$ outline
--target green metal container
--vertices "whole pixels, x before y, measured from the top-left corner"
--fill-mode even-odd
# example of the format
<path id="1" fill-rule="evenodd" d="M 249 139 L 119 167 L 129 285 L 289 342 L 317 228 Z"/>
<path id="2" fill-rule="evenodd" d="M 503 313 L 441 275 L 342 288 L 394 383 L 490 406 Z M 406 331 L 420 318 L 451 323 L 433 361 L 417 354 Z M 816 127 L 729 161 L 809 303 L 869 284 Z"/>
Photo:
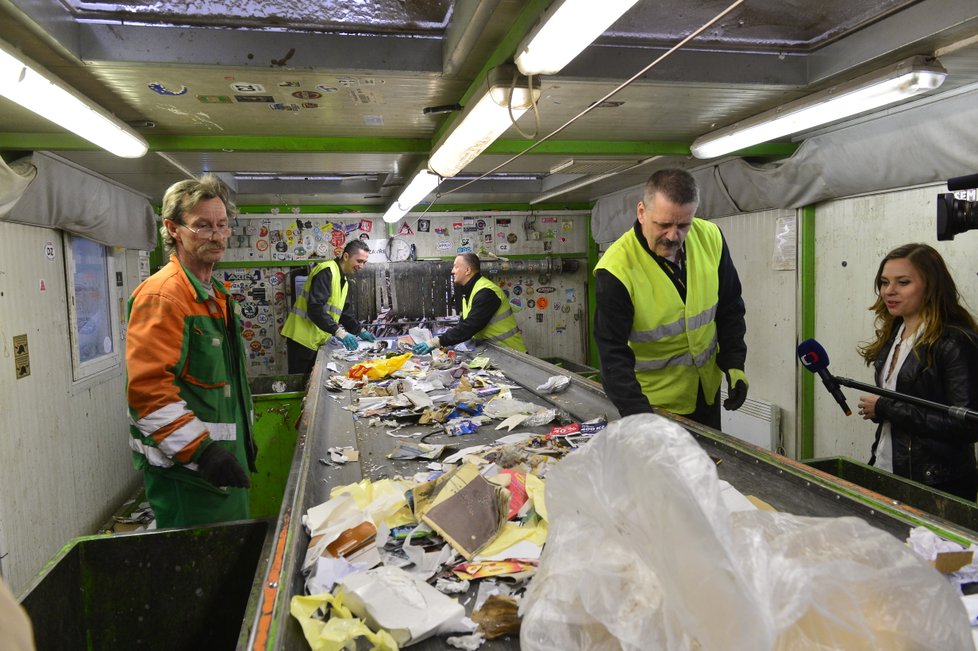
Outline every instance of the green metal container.
<path id="1" fill-rule="evenodd" d="M 970 501 L 939 491 L 920 483 L 883 471 L 864 463 L 845 457 L 829 457 L 804 461 L 805 464 L 902 503 L 938 517 L 972 531 L 978 531 L 978 506 L 975 501 Z"/>
<path id="2" fill-rule="evenodd" d="M 295 450 L 298 420 L 301 414 L 305 388 L 309 376 L 305 374 L 286 375 L 253 378 L 250 382 L 254 405 L 255 424 L 254 435 L 258 450 L 257 465 L 258 473 L 251 475 L 250 514 L 253 518 L 278 517 Z"/>
<path id="3" fill-rule="evenodd" d="M 271 552 L 271 522 L 249 520 L 194 529 L 171 529 L 142 533 L 81 537 L 73 540 L 56 555 L 34 580 L 21 602 L 32 620 L 37 651 L 91 650 L 96 651 L 235 649 L 248 632 L 242 625 L 249 610 L 257 606 L 249 601 L 262 577 L 258 563 Z"/>

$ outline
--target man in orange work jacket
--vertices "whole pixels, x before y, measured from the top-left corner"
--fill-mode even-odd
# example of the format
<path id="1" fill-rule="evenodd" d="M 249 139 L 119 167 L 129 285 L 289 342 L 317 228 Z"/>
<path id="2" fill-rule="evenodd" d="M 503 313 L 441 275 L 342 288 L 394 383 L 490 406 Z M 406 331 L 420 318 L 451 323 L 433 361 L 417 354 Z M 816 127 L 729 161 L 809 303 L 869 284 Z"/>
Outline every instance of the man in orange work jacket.
<path id="1" fill-rule="evenodd" d="M 235 212 L 227 187 L 212 174 L 180 182 L 170 187 L 163 198 L 161 234 L 167 251 L 172 253 L 168 264 L 138 286 L 129 300 L 127 345 L 128 397 L 130 416 L 130 443 L 137 469 L 143 470 L 146 493 L 160 527 L 188 526 L 247 518 L 249 481 L 245 466 L 254 472 L 256 451 L 252 436 L 252 403 L 244 366 L 245 354 L 237 305 L 223 285 L 212 278 L 213 267 L 223 256 L 231 230 L 228 222 Z"/>

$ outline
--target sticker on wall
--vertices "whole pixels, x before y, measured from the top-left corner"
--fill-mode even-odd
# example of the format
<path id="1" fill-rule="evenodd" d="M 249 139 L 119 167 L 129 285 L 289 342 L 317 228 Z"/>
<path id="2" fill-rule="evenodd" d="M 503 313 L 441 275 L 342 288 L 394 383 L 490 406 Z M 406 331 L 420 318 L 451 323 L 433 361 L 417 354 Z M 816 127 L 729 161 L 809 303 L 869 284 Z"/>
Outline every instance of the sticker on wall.
<path id="1" fill-rule="evenodd" d="M 255 247 L 258 252 L 266 252 L 269 248 L 269 244 L 268 240 L 264 239 L 260 239 L 256 241 Z"/>
<path id="2" fill-rule="evenodd" d="M 318 99 L 322 97 L 322 93 L 313 91 L 297 91 L 290 94 L 297 99 L 305 99 L 309 100 L 314 99 Z"/>
<path id="3" fill-rule="evenodd" d="M 45 292 L 46 290 L 46 284 L 44 279 L 42 277 L 39 282 L 39 291 L 41 292 Z"/>
<path id="4" fill-rule="evenodd" d="M 556 292 L 556 288 L 552 286 L 541 286 L 536 289 L 536 293 L 545 294 Z"/>
<path id="5" fill-rule="evenodd" d="M 252 93 L 257 94 L 266 92 L 265 88 L 263 85 L 255 83 L 239 82 L 230 83 L 230 88 L 237 94 L 247 94 Z"/>
<path id="6" fill-rule="evenodd" d="M 509 252 L 510 248 L 509 244 L 505 242 L 501 242 L 497 244 L 497 251 L 504 253 Z"/>
<path id="7" fill-rule="evenodd" d="M 522 286 L 518 285 L 516 285 L 513 289 L 513 293 L 517 295 L 518 295 L 522 294 L 523 290 Z"/>
<path id="8" fill-rule="evenodd" d="M 454 231 L 458 231 L 462 230 L 463 225 L 462 222 L 453 222 L 452 226 Z"/>
<path id="9" fill-rule="evenodd" d="M 167 88 L 162 82 L 152 82 L 148 84 L 148 88 L 159 95 L 170 96 L 180 96 L 185 95 L 188 91 L 187 86 L 181 86 L 177 89 L 173 89 Z"/>
<path id="10" fill-rule="evenodd" d="M 290 104 L 280 103 L 272 103 L 268 105 L 271 110 L 282 111 L 297 112 L 300 110 L 300 106 L 296 104 L 288 103 Z"/>
<path id="11" fill-rule="evenodd" d="M 325 93 L 333 93 L 338 92 L 339 88 L 335 86 L 325 85 L 317 85 L 315 90 Z"/>
<path id="12" fill-rule="evenodd" d="M 305 109 L 315 109 L 320 107 L 320 104 L 314 102 L 310 102 L 306 101 L 308 102 L 303 102 L 301 103 L 301 107 Z"/>
<path id="13" fill-rule="evenodd" d="M 235 95 L 235 100 L 240 103 L 271 103 L 275 101 L 273 96 L 265 95 Z"/>
<path id="14" fill-rule="evenodd" d="M 262 346 L 260 341 L 256 340 L 251 340 L 253 341 L 250 341 L 249 345 L 252 351 L 257 352 L 258 352 L 262 350 Z"/>
<path id="15" fill-rule="evenodd" d="M 565 301 L 568 303 L 572 303 L 576 302 L 575 293 L 575 288 L 571 287 L 569 288 L 565 288 Z"/>
<path id="16" fill-rule="evenodd" d="M 540 297 L 536 299 L 536 306 L 538 310 L 544 310 L 548 307 L 549 303 L 546 297 Z"/>
<path id="17" fill-rule="evenodd" d="M 226 95 L 196 95 L 196 98 L 199 102 L 207 104 L 228 104 L 232 103 L 231 97 Z"/>
<path id="18" fill-rule="evenodd" d="M 359 223 L 359 229 L 364 232 L 369 233 L 372 231 L 372 227 L 373 223 L 370 219 L 361 219 Z"/>
<path id="19" fill-rule="evenodd" d="M 496 225 L 499 227 L 504 227 L 508 228 L 511 224 L 511 218 L 496 218 Z"/>
<path id="20" fill-rule="evenodd" d="M 570 305 L 564 304 L 561 309 L 561 310 L 564 314 L 568 314 L 572 311 Z"/>
<path id="21" fill-rule="evenodd" d="M 561 307 L 561 305 L 559 302 L 555 302 L 553 305 L 554 312 L 555 311 L 560 311 Z"/>
<path id="22" fill-rule="evenodd" d="M 437 250 L 442 251 L 448 251 L 452 249 L 452 244 L 450 240 L 442 240 L 437 243 Z"/>
<path id="23" fill-rule="evenodd" d="M 343 231 L 338 229 L 331 230 L 331 238 L 330 243 L 335 247 L 341 247 L 345 244 L 346 236 Z"/>
<path id="24" fill-rule="evenodd" d="M 563 220 L 561 223 L 562 231 L 569 232 L 573 231 L 573 220 Z"/>
<path id="25" fill-rule="evenodd" d="M 515 244 L 518 240 L 518 236 L 514 233 L 509 233 L 506 237 L 507 242 L 511 244 Z"/>
<path id="26" fill-rule="evenodd" d="M 541 217 L 539 222 L 546 224 L 555 223 L 557 222 L 557 218 L 555 217 Z"/>
<path id="27" fill-rule="evenodd" d="M 522 299 L 514 297 L 510 299 L 510 304 L 518 308 L 522 308 Z"/>
<path id="28" fill-rule="evenodd" d="M 487 246 L 491 247 L 493 243 L 493 238 L 492 233 L 484 233 L 483 236 L 483 243 Z"/>
<path id="29" fill-rule="evenodd" d="M 563 334 L 566 330 L 566 325 L 562 323 L 558 323 L 555 328 L 556 334 Z"/>
<path id="30" fill-rule="evenodd" d="M 255 333 L 252 329 L 248 328 L 242 331 L 242 337 L 247 341 L 254 339 Z"/>
<path id="31" fill-rule="evenodd" d="M 329 253 L 330 247 L 328 243 L 324 242 L 320 242 L 316 247 L 316 254 L 320 257 L 326 257 Z"/>
<path id="32" fill-rule="evenodd" d="M 544 315 L 543 314 L 538 312 L 535 316 L 538 323 L 542 323 L 544 319 Z"/>
<path id="33" fill-rule="evenodd" d="M 53 241 L 47 241 L 44 246 L 44 253 L 46 258 L 53 261 L 55 258 L 56 250 Z"/>
<path id="34" fill-rule="evenodd" d="M 398 234 L 403 236 L 408 235 L 414 235 L 414 231 L 411 228 L 407 221 L 402 223 L 402 224 L 398 232 Z"/>
<path id="35" fill-rule="evenodd" d="M 301 86 L 300 81 L 285 81 L 279 82 L 278 86 L 282 88 L 299 87 Z"/>
<path id="36" fill-rule="evenodd" d="M 448 231 L 447 227 L 435 227 L 434 232 L 440 236 L 447 237 L 448 235 Z"/>
<path id="37" fill-rule="evenodd" d="M 257 314 L 257 307 L 253 303 L 248 302 L 241 304 L 241 313 L 244 317 L 249 319 L 254 318 Z"/>
<path id="38" fill-rule="evenodd" d="M 417 228 L 418 232 L 422 232 L 426 233 L 430 231 L 430 219 L 418 219 L 417 224 Z"/>
<path id="39" fill-rule="evenodd" d="M 476 227 L 480 230 L 484 230 L 486 228 L 487 224 L 486 220 L 484 219 L 478 219 L 475 223 Z"/>
<path id="40" fill-rule="evenodd" d="M 531 298 L 530 297 L 527 301 L 527 307 L 531 309 L 535 307 L 535 299 Z"/>

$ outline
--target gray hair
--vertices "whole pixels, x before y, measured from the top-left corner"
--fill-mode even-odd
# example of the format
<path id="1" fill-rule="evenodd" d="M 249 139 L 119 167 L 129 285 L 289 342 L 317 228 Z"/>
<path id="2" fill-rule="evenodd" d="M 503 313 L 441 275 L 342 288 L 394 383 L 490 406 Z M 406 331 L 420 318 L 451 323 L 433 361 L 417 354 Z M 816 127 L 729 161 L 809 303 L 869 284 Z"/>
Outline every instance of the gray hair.
<path id="1" fill-rule="evenodd" d="M 661 193 L 671 202 L 678 205 L 686 205 L 692 203 L 699 204 L 699 192 L 694 177 L 685 170 L 674 168 L 659 170 L 652 174 L 646 183 L 644 197 L 646 203 L 650 203 L 656 193 Z"/>
<path id="2" fill-rule="evenodd" d="M 214 174 L 207 173 L 196 179 L 189 179 L 178 182 L 170 186 L 164 194 L 161 212 L 162 219 L 172 221 L 177 224 L 184 224 L 183 218 L 189 213 L 202 201 L 218 198 L 224 203 L 228 219 L 233 219 L 237 214 L 237 209 L 230 197 L 230 188 Z M 175 248 L 175 241 L 163 223 L 160 228 L 162 241 L 167 255 L 171 254 Z"/>

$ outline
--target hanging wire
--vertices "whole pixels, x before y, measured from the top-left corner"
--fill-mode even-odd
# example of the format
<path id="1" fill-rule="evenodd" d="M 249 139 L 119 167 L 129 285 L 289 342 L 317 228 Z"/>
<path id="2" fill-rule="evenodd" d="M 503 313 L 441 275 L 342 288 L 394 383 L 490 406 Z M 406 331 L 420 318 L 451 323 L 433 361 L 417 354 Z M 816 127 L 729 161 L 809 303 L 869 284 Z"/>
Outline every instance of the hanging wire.
<path id="1" fill-rule="evenodd" d="M 443 196 L 459 191 L 474 183 L 483 179 L 524 156 L 551 138 L 560 133 L 575 122 L 628 86 L 662 61 L 688 43 L 744 2 L 746 0 L 735 0 L 731 5 L 704 24 L 661 55 L 637 73 L 622 83 L 598 100 L 592 103 L 586 108 L 550 133 L 500 164 L 479 176 L 465 183 L 443 193 L 436 193 L 436 201 Z"/>
<path id="2" fill-rule="evenodd" d="M 540 130 L 540 118 L 537 103 L 533 91 L 533 76 L 528 74 L 528 92 L 535 120 L 535 127 L 532 133 L 525 133 L 520 127 L 517 122 L 517 118 L 514 117 L 512 106 L 519 74 L 518 70 L 514 66 L 513 82 L 512 80 L 507 106 L 512 125 L 523 138 L 530 140 L 536 138 Z"/>

